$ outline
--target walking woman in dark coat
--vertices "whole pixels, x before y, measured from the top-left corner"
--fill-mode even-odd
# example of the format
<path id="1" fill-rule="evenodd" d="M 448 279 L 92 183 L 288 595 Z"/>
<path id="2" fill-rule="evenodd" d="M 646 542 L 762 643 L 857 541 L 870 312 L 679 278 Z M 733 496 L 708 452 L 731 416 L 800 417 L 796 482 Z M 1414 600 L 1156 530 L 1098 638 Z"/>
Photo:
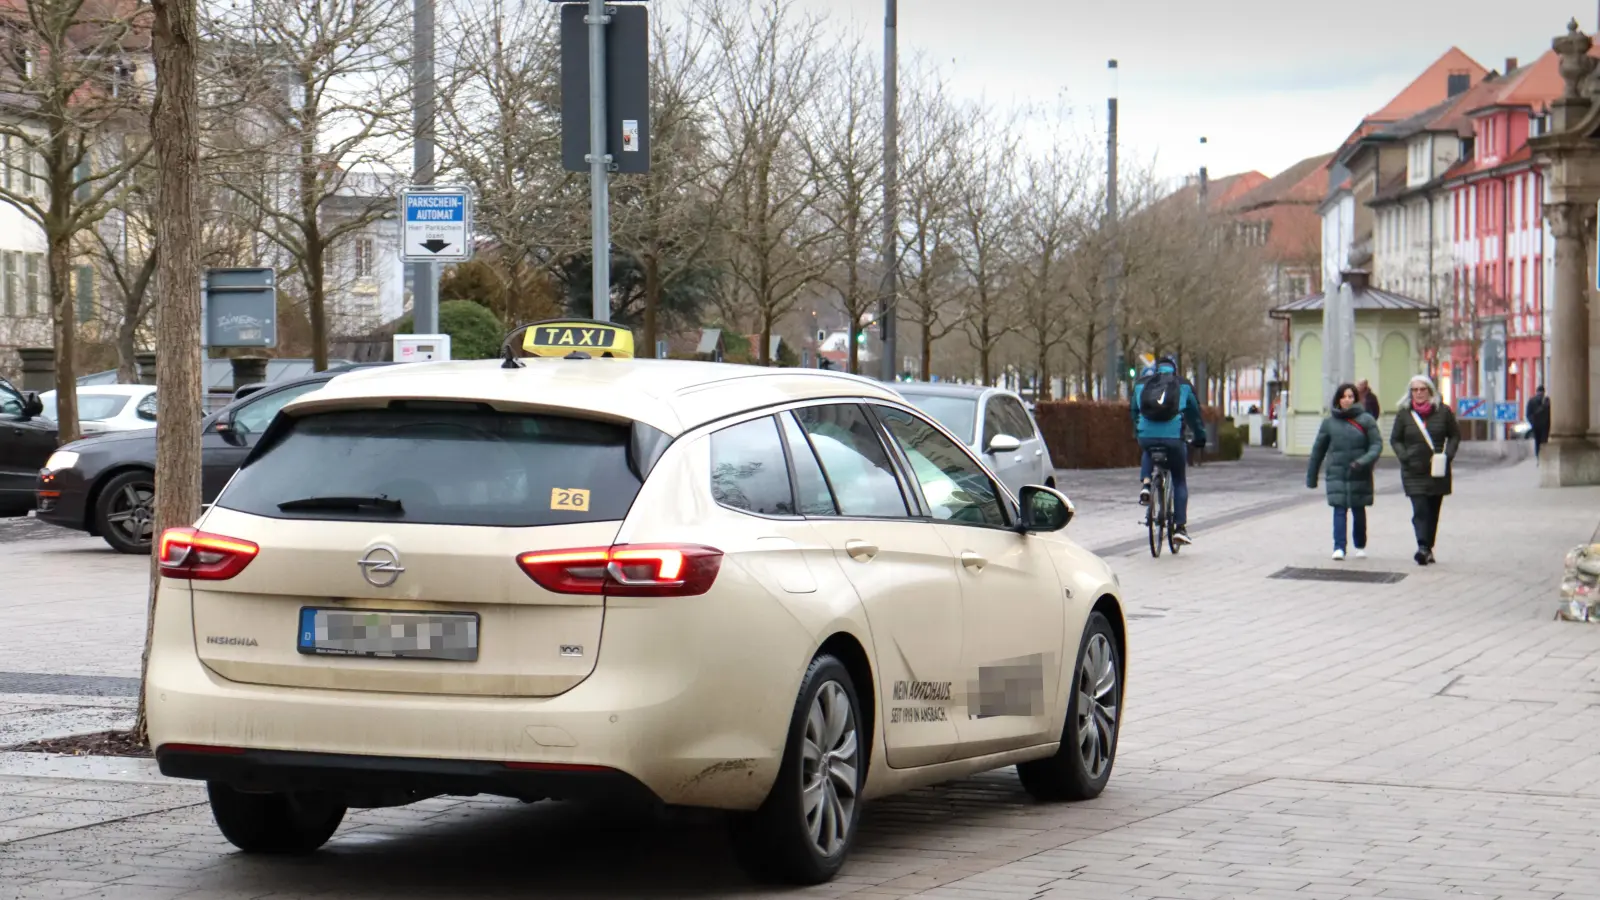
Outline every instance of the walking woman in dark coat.
<path id="1" fill-rule="evenodd" d="M 1392 429 L 1391 444 L 1401 469 L 1403 488 L 1413 507 L 1413 526 L 1418 547 L 1413 557 L 1419 566 L 1434 563 L 1434 549 L 1443 498 L 1452 492 L 1452 467 L 1460 442 L 1459 426 L 1452 409 L 1439 401 L 1432 380 L 1419 374 L 1410 381 L 1408 399 L 1401 404 Z"/>
<path id="2" fill-rule="evenodd" d="M 1349 519 L 1353 517 L 1355 556 L 1365 558 L 1367 541 L 1367 509 L 1374 501 L 1373 469 L 1381 453 L 1382 443 L 1377 422 L 1366 410 L 1354 385 L 1342 384 L 1334 394 L 1332 414 L 1323 421 L 1313 446 L 1307 472 L 1307 488 L 1315 489 L 1318 477 L 1326 461 L 1326 493 L 1329 504 L 1333 509 L 1334 560 L 1344 560 L 1346 555 Z"/>

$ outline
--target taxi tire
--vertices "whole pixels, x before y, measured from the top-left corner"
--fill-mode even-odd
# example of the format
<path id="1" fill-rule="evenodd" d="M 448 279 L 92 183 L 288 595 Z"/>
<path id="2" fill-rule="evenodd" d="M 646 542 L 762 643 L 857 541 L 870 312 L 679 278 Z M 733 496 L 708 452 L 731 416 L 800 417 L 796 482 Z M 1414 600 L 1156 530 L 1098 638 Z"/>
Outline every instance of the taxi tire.
<path id="1" fill-rule="evenodd" d="M 1087 620 L 1074 668 L 1060 746 L 1056 754 L 1046 758 L 1019 763 L 1016 767 L 1022 787 L 1037 800 L 1048 802 L 1066 802 L 1092 799 L 1099 796 L 1109 781 L 1115 764 L 1117 743 L 1122 711 L 1122 664 L 1115 634 L 1108 619 L 1096 610 Z M 1109 642 L 1116 679 L 1117 719 L 1108 763 L 1098 779 L 1093 777 L 1086 766 L 1074 735 L 1081 692 L 1076 688 L 1090 643 L 1097 634 Z"/>
<path id="2" fill-rule="evenodd" d="M 831 654 L 821 654 L 813 660 L 804 676 L 791 719 L 786 746 L 779 773 L 765 802 L 754 812 L 729 815 L 728 822 L 735 858 L 743 870 L 758 881 L 799 885 L 817 885 L 831 880 L 843 866 L 854 843 L 862 808 L 860 797 L 866 775 L 866 741 L 870 739 L 855 686 L 845 665 Z M 804 825 L 801 754 L 807 717 L 820 691 L 831 682 L 839 685 L 848 699 L 856 731 L 856 800 L 841 848 L 831 856 L 822 855 Z"/>
<path id="3" fill-rule="evenodd" d="M 214 820 L 227 841 L 246 853 L 301 855 L 310 853 L 321 847 L 339 827 L 347 808 L 332 795 L 319 792 L 291 793 L 245 793 L 220 782 L 208 782 L 207 787 Z"/>

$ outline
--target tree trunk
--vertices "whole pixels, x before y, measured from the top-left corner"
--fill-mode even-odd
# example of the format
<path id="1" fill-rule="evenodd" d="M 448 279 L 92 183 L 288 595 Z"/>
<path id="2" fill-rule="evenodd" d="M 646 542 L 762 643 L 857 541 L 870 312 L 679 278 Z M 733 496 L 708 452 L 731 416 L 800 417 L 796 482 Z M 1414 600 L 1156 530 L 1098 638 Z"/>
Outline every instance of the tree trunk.
<path id="1" fill-rule="evenodd" d="M 301 224 L 305 254 L 303 270 L 308 302 L 314 371 L 325 371 L 328 366 L 328 348 L 326 315 L 324 259 L 327 248 L 321 239 L 318 215 L 318 174 L 320 163 L 317 151 L 315 129 L 310 129 L 302 138 L 299 161 L 300 167 L 299 177 Z M 308 86 L 306 92 L 308 120 L 315 121 L 317 108 L 311 101 L 311 92 Z M 309 86 L 311 79 L 302 73 L 302 83 Z"/>
<path id="2" fill-rule="evenodd" d="M 847 372 L 854 374 L 859 374 L 859 338 L 860 330 L 858 322 L 852 316 L 849 327 Z"/>
<path id="3" fill-rule="evenodd" d="M 139 384 L 140 380 L 136 356 L 136 337 L 137 321 L 134 314 L 127 311 L 128 303 L 125 299 L 125 310 L 123 319 L 119 326 L 117 340 L 118 366 L 118 384 Z"/>
<path id="4" fill-rule="evenodd" d="M 76 330 L 74 297 L 70 285 L 71 235 L 54 233 L 48 236 L 47 263 L 55 351 L 55 382 L 58 431 L 58 443 L 65 444 L 80 438 L 75 372 Z"/>
<path id="5" fill-rule="evenodd" d="M 931 325 L 930 321 L 924 321 L 921 328 L 920 343 L 921 360 L 920 377 L 923 382 L 931 381 L 931 346 L 932 342 L 931 331 Z"/>
<path id="6" fill-rule="evenodd" d="M 117 343 L 119 362 L 118 377 L 119 383 L 134 384 L 140 383 L 140 374 L 137 363 L 137 331 L 142 319 L 142 312 L 159 255 L 153 248 L 143 263 L 132 284 L 126 287 L 123 300 L 122 320 L 119 325 Z"/>
<path id="7" fill-rule="evenodd" d="M 201 436 L 195 425 L 202 415 L 201 391 L 200 306 L 197 247 L 198 213 L 192 188 L 198 173 L 199 142 L 196 73 L 196 0 L 152 0 L 153 44 L 157 89 L 151 124 L 158 170 L 156 242 L 162 249 L 158 261 L 157 379 L 161 386 L 161 412 L 157 424 L 155 537 L 168 528 L 192 523 L 199 516 L 201 497 Z M 148 743 L 145 696 L 142 685 L 147 673 L 160 575 L 157 554 L 151 554 L 151 589 L 141 670 L 141 689 L 134 730 L 135 740 Z"/>
<path id="8" fill-rule="evenodd" d="M 771 366 L 770 351 L 771 338 L 774 317 L 771 313 L 770 308 L 762 315 L 761 345 L 759 349 L 759 358 L 761 366 Z"/>
<path id="9" fill-rule="evenodd" d="M 307 242 L 306 279 L 314 371 L 325 371 L 328 367 L 329 354 L 325 295 L 326 287 L 323 268 L 325 248 L 316 242 Z"/>
<path id="10" fill-rule="evenodd" d="M 658 332 L 658 312 L 662 287 L 659 268 L 659 258 L 656 251 L 653 247 L 644 256 L 645 294 L 645 302 L 643 332 L 643 354 L 636 352 L 636 356 L 655 358 L 657 352 Z"/>

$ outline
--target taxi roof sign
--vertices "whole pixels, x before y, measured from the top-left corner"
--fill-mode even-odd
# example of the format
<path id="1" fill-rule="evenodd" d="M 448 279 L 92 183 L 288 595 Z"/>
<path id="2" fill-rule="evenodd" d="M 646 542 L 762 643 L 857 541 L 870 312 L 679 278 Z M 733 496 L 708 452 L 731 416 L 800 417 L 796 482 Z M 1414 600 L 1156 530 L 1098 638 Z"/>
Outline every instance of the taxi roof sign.
<path id="1" fill-rule="evenodd" d="M 632 358 L 634 354 L 634 338 L 630 328 L 616 324 L 587 319 L 557 319 L 538 322 L 523 326 L 522 350 L 531 355 L 542 357 L 564 357 L 576 351 L 597 357 Z"/>

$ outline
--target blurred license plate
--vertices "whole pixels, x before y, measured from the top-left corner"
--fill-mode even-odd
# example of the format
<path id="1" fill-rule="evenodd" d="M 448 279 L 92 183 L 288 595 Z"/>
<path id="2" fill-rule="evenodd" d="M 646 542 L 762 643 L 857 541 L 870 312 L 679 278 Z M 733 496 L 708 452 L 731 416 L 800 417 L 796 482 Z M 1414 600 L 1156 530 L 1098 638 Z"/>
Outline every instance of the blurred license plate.
<path id="1" fill-rule="evenodd" d="M 392 611 L 302 608 L 300 615 L 298 651 L 305 654 L 474 661 L 478 658 L 479 618 L 475 613 L 423 613 Z"/>

